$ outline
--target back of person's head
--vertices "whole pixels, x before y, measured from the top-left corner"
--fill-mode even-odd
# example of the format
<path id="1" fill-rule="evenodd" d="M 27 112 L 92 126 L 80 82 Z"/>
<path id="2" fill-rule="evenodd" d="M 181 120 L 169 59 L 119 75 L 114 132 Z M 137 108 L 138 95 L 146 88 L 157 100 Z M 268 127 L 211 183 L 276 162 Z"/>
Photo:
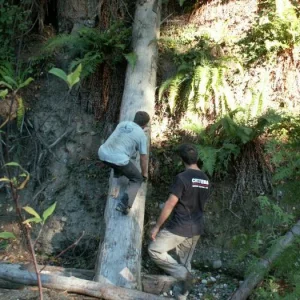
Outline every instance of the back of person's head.
<path id="1" fill-rule="evenodd" d="M 150 117 L 148 113 L 144 111 L 139 111 L 137 112 L 136 113 L 134 118 L 134 122 L 140 126 L 143 127 L 147 125 L 150 119 Z"/>
<path id="2" fill-rule="evenodd" d="M 195 146 L 191 144 L 183 144 L 178 147 L 177 152 L 180 157 L 183 161 L 184 163 L 188 165 L 197 164 L 198 158 L 198 154 L 197 150 Z"/>

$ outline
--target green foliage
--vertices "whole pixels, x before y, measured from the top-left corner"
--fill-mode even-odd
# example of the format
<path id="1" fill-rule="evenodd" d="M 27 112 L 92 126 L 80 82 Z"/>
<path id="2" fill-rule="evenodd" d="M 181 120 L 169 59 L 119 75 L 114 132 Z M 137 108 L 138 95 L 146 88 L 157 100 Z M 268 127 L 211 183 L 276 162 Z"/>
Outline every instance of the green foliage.
<path id="1" fill-rule="evenodd" d="M 77 34 L 69 35 L 60 35 L 48 41 L 43 50 L 46 55 L 53 54 L 58 50 L 67 49 L 71 57 L 74 58 L 69 68 L 72 70 L 79 65 L 82 64 L 82 76 L 84 77 L 94 73 L 97 67 L 104 62 L 106 62 L 112 67 L 124 60 L 124 55 L 129 52 L 129 49 L 131 33 L 130 28 L 126 28 L 122 23 L 115 23 L 108 29 L 102 32 L 98 29 L 84 28 L 80 30 Z M 127 58 L 132 62 L 134 62 L 132 54 L 128 54 Z"/>
<path id="2" fill-rule="evenodd" d="M 26 212 L 34 216 L 33 218 L 29 218 L 23 222 L 24 224 L 37 223 L 35 224 L 40 223 L 43 225 L 44 225 L 46 221 L 53 213 L 56 207 L 56 202 L 49 207 L 43 212 L 42 217 L 31 207 L 27 206 L 22 208 L 26 211 Z"/>
<path id="3" fill-rule="evenodd" d="M 67 75 L 64 71 L 58 68 L 53 68 L 48 72 L 60 78 L 65 82 L 66 82 L 69 88 L 69 92 L 73 87 L 74 85 L 80 81 L 80 77 L 82 69 L 82 65 L 80 63 L 75 70 L 75 71 Z"/>
<path id="4" fill-rule="evenodd" d="M 17 5 L 14 4 L 14 1 L 0 0 L 0 42 L 1 46 L 0 51 L 0 62 L 7 59 L 11 59 L 13 55 L 16 37 L 21 35 L 28 30 L 31 21 L 29 17 L 31 14 L 30 6 L 27 5 L 32 1 L 24 0 L 21 4 Z"/>
<path id="5" fill-rule="evenodd" d="M 30 178 L 30 174 L 25 170 L 24 170 L 22 166 L 15 162 L 9 162 L 4 165 L 3 168 L 8 167 L 16 167 L 18 171 L 21 171 L 22 173 L 17 174 L 15 177 L 9 178 L 5 176 L 1 178 L 0 177 L 0 182 L 4 182 L 8 183 L 12 186 L 17 190 L 23 190 Z"/>
<path id="6" fill-rule="evenodd" d="M 10 232 L 0 232 L 0 239 L 14 239 L 16 238 L 14 234 Z"/>
<path id="7" fill-rule="evenodd" d="M 250 63 L 266 57 L 272 59 L 282 52 L 293 49 L 295 46 L 300 44 L 300 19 L 297 15 L 296 8 L 289 4 L 288 1 L 282 1 L 268 0 L 265 5 L 266 9 L 264 9 L 255 26 L 251 30 L 249 34 L 238 43 L 242 46 L 242 51 L 245 55 L 245 59 Z"/>
<path id="8" fill-rule="evenodd" d="M 261 213 L 256 219 L 254 223 L 260 228 L 264 228 L 264 232 L 268 232 L 269 237 L 276 234 L 276 231 L 284 229 L 291 225 L 294 220 L 294 216 L 289 213 L 285 212 L 279 205 L 271 201 L 268 197 L 264 196 L 259 196 L 257 199 Z"/>
<path id="9" fill-rule="evenodd" d="M 281 191 L 284 200 L 295 204 L 299 202 L 300 198 L 298 191 L 299 187 L 300 171 L 300 120 L 299 116 L 288 116 L 283 115 L 280 121 L 275 124 L 273 128 L 271 137 L 268 140 L 265 145 L 266 154 L 270 157 L 270 162 L 274 169 L 273 181 L 278 191 Z"/>
<path id="10" fill-rule="evenodd" d="M 233 111 L 229 114 L 221 118 L 204 130 L 199 128 L 193 123 L 188 128 L 198 134 L 199 138 L 199 156 L 203 163 L 203 170 L 207 172 L 212 176 L 214 174 L 223 175 L 227 174 L 228 168 L 234 165 L 234 163 L 240 156 L 246 144 L 256 141 L 260 136 L 268 134 L 271 135 L 277 134 L 283 137 L 280 133 L 285 127 L 289 127 L 294 134 L 298 133 L 298 127 L 294 123 L 294 127 L 286 120 L 292 117 L 287 117 L 270 110 L 256 119 L 252 119 L 246 122 L 248 111 L 238 109 Z M 290 174 L 293 176 L 298 173 L 299 154 L 294 153 L 297 148 L 290 152 L 289 163 L 287 157 L 288 153 L 282 154 L 286 158 L 282 167 L 282 172 L 284 172 L 284 168 L 293 165 L 294 173 Z M 282 162 L 278 160 L 284 158 L 273 151 L 272 145 L 267 143 L 266 148 L 274 158 L 270 160 L 276 159 L 277 166 Z M 280 175 L 275 173 L 275 179 Z M 295 155 L 293 160 L 290 156 Z M 280 172 L 279 168 L 276 172 Z"/>
<path id="11" fill-rule="evenodd" d="M 234 109 L 235 105 L 234 100 L 234 96 L 226 79 L 229 72 L 242 71 L 241 65 L 233 58 L 217 57 L 212 54 L 217 44 L 205 36 L 202 37 L 195 46 L 185 53 L 175 54 L 174 61 L 177 66 L 177 73 L 172 77 L 163 82 L 159 90 L 159 98 L 160 102 L 164 98 L 167 100 L 171 114 L 176 114 L 176 109 L 180 114 L 184 111 L 189 110 L 200 113 L 205 114 L 209 112 L 217 116 L 221 116 Z"/>
<path id="12" fill-rule="evenodd" d="M 250 299 L 272 299 L 289 300 L 300 299 L 300 289 L 299 285 L 300 275 L 300 261 L 299 254 L 300 240 L 298 236 L 295 242 L 278 257 L 274 263 L 271 271 L 272 275 L 265 279 L 264 283 L 255 290 L 253 295 Z"/>
<path id="13" fill-rule="evenodd" d="M 27 78 L 27 71 L 25 70 L 16 76 L 13 65 L 10 61 L 4 61 L 0 66 L 0 86 L 4 86 L 12 91 L 16 94 L 19 90 L 29 85 L 34 79 L 30 77 Z"/>

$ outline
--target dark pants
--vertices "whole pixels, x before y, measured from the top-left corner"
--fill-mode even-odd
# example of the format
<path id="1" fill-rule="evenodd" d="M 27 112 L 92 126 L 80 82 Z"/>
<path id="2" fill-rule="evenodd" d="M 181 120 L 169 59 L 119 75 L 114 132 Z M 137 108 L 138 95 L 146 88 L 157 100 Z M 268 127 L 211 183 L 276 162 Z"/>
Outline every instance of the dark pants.
<path id="1" fill-rule="evenodd" d="M 139 189 L 143 181 L 143 177 L 141 173 L 134 164 L 130 161 L 127 165 L 121 166 L 116 165 L 105 161 L 102 162 L 114 169 L 114 177 L 117 178 L 121 176 L 126 176 L 129 180 L 129 185 L 127 190 L 128 198 L 129 198 L 128 202 L 128 206 L 131 208 L 135 199 Z"/>

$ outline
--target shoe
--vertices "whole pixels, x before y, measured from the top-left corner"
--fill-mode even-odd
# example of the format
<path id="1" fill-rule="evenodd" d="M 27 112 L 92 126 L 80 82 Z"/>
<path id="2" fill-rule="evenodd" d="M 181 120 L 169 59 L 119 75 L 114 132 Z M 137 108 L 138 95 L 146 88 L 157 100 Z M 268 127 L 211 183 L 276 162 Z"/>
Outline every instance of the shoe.
<path id="1" fill-rule="evenodd" d="M 122 203 L 123 202 L 119 202 L 117 206 L 116 205 L 116 210 L 121 212 L 125 215 L 127 215 L 129 212 L 130 208 Z"/>
<path id="2" fill-rule="evenodd" d="M 183 294 L 185 294 L 189 292 L 193 287 L 194 283 L 193 277 L 191 273 L 187 273 L 185 281 L 183 283 Z"/>
<path id="3" fill-rule="evenodd" d="M 177 282 L 173 287 L 173 293 L 176 300 L 186 300 L 189 293 L 189 292 L 186 291 L 185 293 L 183 292 L 184 286 L 183 288 L 184 283 L 182 282 Z"/>
<path id="4" fill-rule="evenodd" d="M 128 202 L 129 198 L 127 193 L 124 193 L 123 197 L 122 198 L 118 204 L 117 203 L 116 210 L 121 212 L 125 215 L 127 215 L 129 213 L 130 207 L 128 206 Z"/>

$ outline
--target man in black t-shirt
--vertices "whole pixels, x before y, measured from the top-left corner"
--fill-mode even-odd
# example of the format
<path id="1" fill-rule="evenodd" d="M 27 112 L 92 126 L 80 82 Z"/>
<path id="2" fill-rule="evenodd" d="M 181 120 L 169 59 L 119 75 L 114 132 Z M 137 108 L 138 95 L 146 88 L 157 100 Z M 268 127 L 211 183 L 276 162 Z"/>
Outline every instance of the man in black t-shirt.
<path id="1" fill-rule="evenodd" d="M 209 184 L 208 177 L 198 168 L 197 163 L 198 157 L 196 148 L 192 145 L 188 144 L 183 144 L 178 149 L 178 153 L 182 160 L 185 166 L 186 170 L 176 176 L 174 183 L 171 187 L 169 196 L 155 226 L 151 232 L 151 237 L 152 241 L 148 248 L 149 255 L 155 263 L 167 273 L 178 279 L 183 283 L 182 288 L 176 299 L 185 299 L 191 287 L 192 282 L 191 267 L 191 261 L 194 250 L 198 240 L 204 229 L 203 220 L 204 207 L 209 195 Z M 179 262 L 167 253 L 174 248 L 179 258 Z M 161 227 L 172 213 L 172 215 L 164 229 L 160 230 Z"/>

